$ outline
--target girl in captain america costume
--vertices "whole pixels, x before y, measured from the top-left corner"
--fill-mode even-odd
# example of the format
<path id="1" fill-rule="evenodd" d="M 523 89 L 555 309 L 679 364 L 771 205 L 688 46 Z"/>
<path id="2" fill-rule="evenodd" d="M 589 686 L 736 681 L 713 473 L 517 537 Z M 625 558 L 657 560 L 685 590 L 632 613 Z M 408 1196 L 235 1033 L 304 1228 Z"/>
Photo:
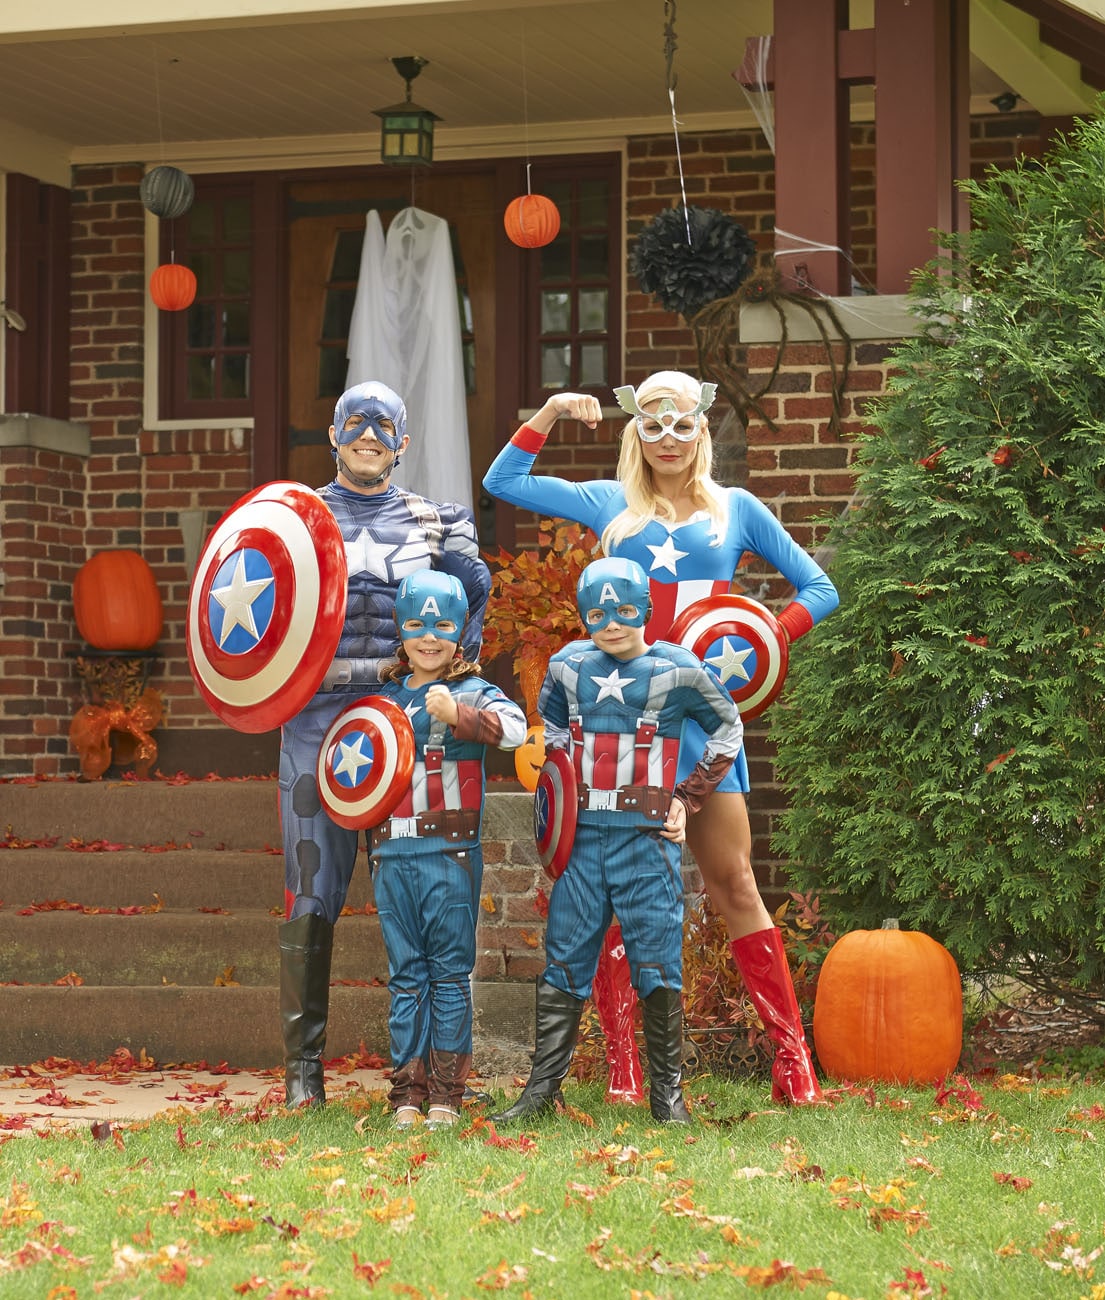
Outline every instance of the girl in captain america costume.
<path id="1" fill-rule="evenodd" d="M 345 618 L 336 654 L 318 693 L 280 729 L 279 802 L 285 865 L 285 921 L 280 927 L 280 1014 L 284 1045 L 286 1106 L 318 1105 L 325 1101 L 322 1055 L 326 1036 L 334 927 L 344 905 L 356 859 L 360 833 L 337 825 L 322 806 L 317 781 L 317 758 L 321 742 L 339 713 L 353 702 L 380 689 L 381 669 L 394 660 L 400 643 L 394 618 L 395 592 L 406 575 L 428 568 L 454 576 L 466 592 L 469 616 L 460 641 L 468 659 L 477 659 L 491 574 L 479 553 L 472 511 L 456 503 L 436 503 L 392 484 L 389 478 L 409 442 L 404 401 L 387 386 L 372 380 L 347 390 L 338 401 L 329 435 L 336 464 L 336 478 L 317 491 L 339 524 L 346 554 L 348 583 Z"/>
<path id="2" fill-rule="evenodd" d="M 526 719 L 522 709 L 495 686 L 480 679 L 478 665 L 465 660 L 459 645 L 469 607 L 461 582 L 451 575 L 424 569 L 403 579 L 396 594 L 395 619 L 401 640 L 399 662 L 383 671 L 380 692 L 405 709 L 415 736 L 415 766 L 410 788 L 388 819 L 374 829 L 371 864 L 376 904 L 389 961 L 389 1024 L 392 1065 L 390 1099 L 397 1127 L 410 1128 L 428 1102 L 427 1125 L 434 1128 L 456 1123 L 472 1056 L 472 1007 L 470 979 L 475 960 L 477 911 L 483 870 L 480 831 L 484 794 L 484 751 L 489 744 L 508 751 L 518 747 L 525 735 Z"/>
<path id="3" fill-rule="evenodd" d="M 603 417 L 597 397 L 567 392 L 552 396 L 501 451 L 484 478 L 486 491 L 520 508 L 576 521 L 597 533 L 605 553 L 638 561 L 649 577 L 654 606 L 647 639 L 663 638 L 680 612 L 697 599 L 726 593 L 742 556 L 748 550 L 772 564 L 795 588 L 794 598 L 777 617 L 791 643 L 836 607 L 839 598 L 831 581 L 759 500 L 742 488 L 724 488 L 712 479 L 712 447 L 706 415 L 716 388 L 680 372 L 662 370 L 634 389 L 628 386 L 615 390 L 620 405 L 632 416 L 622 435 L 616 480 L 571 481 L 532 473 L 538 454 L 559 418 L 577 419 L 593 430 Z M 759 894 L 751 863 L 751 837 L 745 797 L 750 787 L 743 749 L 728 776 L 701 810 L 687 820 L 687 841 L 711 899 L 730 931 L 732 956 L 775 1049 L 772 1092 L 775 1100 L 802 1104 L 820 1101 L 820 1090 L 809 1054 L 781 937 Z M 688 725 L 687 748 L 692 755 L 702 740 Z"/>

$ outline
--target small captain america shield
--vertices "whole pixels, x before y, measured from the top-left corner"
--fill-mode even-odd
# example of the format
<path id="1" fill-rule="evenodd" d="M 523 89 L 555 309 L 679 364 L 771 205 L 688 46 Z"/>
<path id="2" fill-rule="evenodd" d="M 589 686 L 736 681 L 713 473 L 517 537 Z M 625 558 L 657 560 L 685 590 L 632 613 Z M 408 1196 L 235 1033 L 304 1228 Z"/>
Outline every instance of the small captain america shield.
<path id="1" fill-rule="evenodd" d="M 548 755 L 538 775 L 534 796 L 534 831 L 538 857 L 547 874 L 554 880 L 560 876 L 568 862 L 575 836 L 578 810 L 578 789 L 574 768 L 566 750 L 553 750 Z"/>
<path id="2" fill-rule="evenodd" d="M 317 781 L 322 804 L 331 818 L 346 829 L 358 830 L 377 826 L 393 812 L 410 786 L 415 760 L 415 740 L 408 716 L 394 701 L 382 696 L 367 696 L 349 705 L 336 716 L 321 744 L 317 762 Z"/>
<path id="3" fill-rule="evenodd" d="M 201 552 L 190 591 L 186 637 L 190 666 L 199 690 L 212 711 L 236 730 L 254 733 L 277 728 L 298 712 L 318 689 L 337 648 L 345 616 L 347 571 L 343 538 L 332 513 L 316 493 L 299 483 L 276 481 L 242 497 L 217 524 Z"/>
<path id="4" fill-rule="evenodd" d="M 753 718 L 764 712 L 782 689 L 789 664 L 789 646 L 784 632 L 772 612 L 753 599 L 741 595 L 727 594 L 704 598 L 687 607 L 673 624 L 666 638 L 689 649 L 703 662 L 715 670 L 745 719 Z"/>

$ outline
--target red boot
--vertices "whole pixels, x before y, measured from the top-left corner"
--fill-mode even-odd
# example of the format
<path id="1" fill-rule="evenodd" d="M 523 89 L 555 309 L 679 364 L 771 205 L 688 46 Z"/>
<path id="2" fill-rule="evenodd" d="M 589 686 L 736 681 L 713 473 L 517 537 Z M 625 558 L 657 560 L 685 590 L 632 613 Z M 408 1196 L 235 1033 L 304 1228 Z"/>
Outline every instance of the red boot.
<path id="1" fill-rule="evenodd" d="M 794 1104 L 809 1104 L 821 1101 L 822 1097 L 801 1023 L 800 1014 L 781 935 L 778 929 L 773 927 L 747 935 L 731 942 L 731 952 L 753 1003 L 775 1048 L 772 1095 L 774 1101 L 788 1101 Z"/>
<path id="2" fill-rule="evenodd" d="M 620 927 L 614 924 L 606 932 L 592 989 L 592 998 L 604 1036 L 608 1077 L 606 1103 L 640 1104 L 644 1098 L 641 1063 L 634 1033 L 634 1023 L 637 995 L 630 982 L 630 973 Z"/>

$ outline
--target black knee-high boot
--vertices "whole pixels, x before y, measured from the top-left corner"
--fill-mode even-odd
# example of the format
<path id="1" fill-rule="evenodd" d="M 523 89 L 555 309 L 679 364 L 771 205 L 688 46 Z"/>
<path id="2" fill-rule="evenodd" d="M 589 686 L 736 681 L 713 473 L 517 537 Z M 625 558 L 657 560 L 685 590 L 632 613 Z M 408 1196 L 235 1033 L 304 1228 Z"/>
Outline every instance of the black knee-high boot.
<path id="1" fill-rule="evenodd" d="M 284 1043 L 286 1106 L 293 1107 L 320 1105 L 325 1102 L 322 1056 L 326 1035 L 334 926 L 319 915 L 307 914 L 280 926 L 280 1011 Z"/>
<path id="2" fill-rule="evenodd" d="M 660 1122 L 687 1124 L 690 1120 L 681 1089 L 682 1076 L 683 1008 L 681 991 L 660 987 L 642 1000 L 642 1023 L 650 1071 L 650 1112 Z"/>
<path id="3" fill-rule="evenodd" d="M 506 1110 L 489 1118 L 496 1123 L 508 1123 L 545 1113 L 553 1108 L 560 1097 L 560 1086 L 568 1071 L 577 1039 L 584 1001 L 564 992 L 540 978 L 536 987 L 536 1044 L 531 1074 L 523 1092 L 516 1102 Z"/>

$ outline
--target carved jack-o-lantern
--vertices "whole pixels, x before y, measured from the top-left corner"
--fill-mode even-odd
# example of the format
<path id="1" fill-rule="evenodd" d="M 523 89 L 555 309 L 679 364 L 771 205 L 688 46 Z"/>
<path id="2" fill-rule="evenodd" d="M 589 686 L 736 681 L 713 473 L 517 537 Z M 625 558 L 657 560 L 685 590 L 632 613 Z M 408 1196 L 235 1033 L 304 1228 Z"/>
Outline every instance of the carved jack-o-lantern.
<path id="1" fill-rule="evenodd" d="M 544 727 L 540 725 L 530 726 L 522 743 L 514 752 L 516 774 L 519 781 L 527 791 L 533 792 L 536 788 L 538 776 L 545 761 Z"/>

